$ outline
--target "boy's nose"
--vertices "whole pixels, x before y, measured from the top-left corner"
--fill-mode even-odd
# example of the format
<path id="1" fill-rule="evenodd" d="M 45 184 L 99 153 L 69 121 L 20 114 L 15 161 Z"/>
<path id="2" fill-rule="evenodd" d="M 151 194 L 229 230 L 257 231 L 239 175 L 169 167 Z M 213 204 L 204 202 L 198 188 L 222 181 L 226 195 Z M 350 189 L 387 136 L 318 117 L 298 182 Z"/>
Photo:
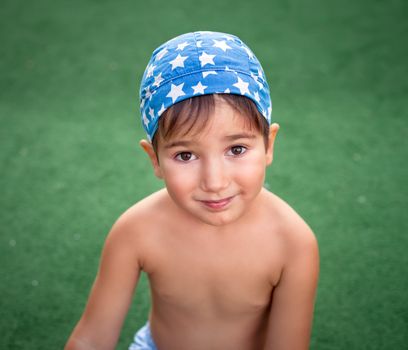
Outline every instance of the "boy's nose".
<path id="1" fill-rule="evenodd" d="M 202 170 L 201 183 L 201 188 L 206 192 L 220 193 L 223 190 L 228 187 L 230 181 L 227 170 L 225 166 L 222 161 L 213 161 L 206 162 L 203 166 Z"/>

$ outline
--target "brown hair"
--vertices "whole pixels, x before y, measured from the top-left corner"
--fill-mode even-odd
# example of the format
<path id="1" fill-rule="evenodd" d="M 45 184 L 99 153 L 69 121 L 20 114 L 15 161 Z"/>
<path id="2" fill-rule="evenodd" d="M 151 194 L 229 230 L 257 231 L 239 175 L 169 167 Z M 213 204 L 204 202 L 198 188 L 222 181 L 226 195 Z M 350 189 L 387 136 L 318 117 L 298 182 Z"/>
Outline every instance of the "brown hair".
<path id="1" fill-rule="evenodd" d="M 214 110 L 217 98 L 224 101 L 237 112 L 245 118 L 246 125 L 250 130 L 254 129 L 262 134 L 266 148 L 268 144 L 269 124 L 265 118 L 261 114 L 252 100 L 244 96 L 231 94 L 209 94 L 189 98 L 173 105 L 163 113 L 159 120 L 158 129 L 152 140 L 152 145 L 157 155 L 158 141 L 159 138 L 166 139 L 170 138 L 176 134 L 186 135 L 194 129 L 197 133 L 205 127 L 208 121 L 210 116 Z"/>

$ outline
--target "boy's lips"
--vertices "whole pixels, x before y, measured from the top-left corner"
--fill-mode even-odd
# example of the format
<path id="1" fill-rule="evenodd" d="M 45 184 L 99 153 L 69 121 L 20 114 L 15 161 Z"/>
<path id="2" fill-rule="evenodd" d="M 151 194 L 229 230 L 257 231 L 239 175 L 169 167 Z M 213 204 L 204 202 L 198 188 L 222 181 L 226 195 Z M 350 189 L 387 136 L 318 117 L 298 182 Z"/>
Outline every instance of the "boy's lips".
<path id="1" fill-rule="evenodd" d="M 223 209 L 232 201 L 235 196 L 232 196 L 218 200 L 200 200 L 200 202 L 211 209 L 217 210 L 222 209 Z"/>

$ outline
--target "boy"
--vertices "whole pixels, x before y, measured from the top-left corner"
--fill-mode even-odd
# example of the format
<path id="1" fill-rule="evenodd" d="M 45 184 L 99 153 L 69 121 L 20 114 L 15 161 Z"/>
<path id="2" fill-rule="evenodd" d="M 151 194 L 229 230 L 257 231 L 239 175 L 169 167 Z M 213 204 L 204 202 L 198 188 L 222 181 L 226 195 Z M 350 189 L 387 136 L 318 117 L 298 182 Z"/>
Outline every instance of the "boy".
<path id="1" fill-rule="evenodd" d="M 318 249 L 313 233 L 298 215 L 283 201 L 263 187 L 266 167 L 272 162 L 274 141 L 279 128 L 277 124 L 270 125 L 271 104 L 268 87 L 260 64 L 248 47 L 238 38 L 228 34 L 209 32 L 193 32 L 176 37 L 155 50 L 144 74 L 141 86 L 141 103 L 142 121 L 149 139 L 139 142 L 150 159 L 156 176 L 164 180 L 166 188 L 151 195 L 127 210 L 114 225 L 106 241 L 99 270 L 84 313 L 67 344 L 66 349 L 114 349 L 141 270 L 148 274 L 151 289 L 152 307 L 147 324 L 136 334 L 134 342 L 129 349 L 190 350 L 237 350 L 282 349 L 295 350 L 308 348 L 318 273 Z"/>

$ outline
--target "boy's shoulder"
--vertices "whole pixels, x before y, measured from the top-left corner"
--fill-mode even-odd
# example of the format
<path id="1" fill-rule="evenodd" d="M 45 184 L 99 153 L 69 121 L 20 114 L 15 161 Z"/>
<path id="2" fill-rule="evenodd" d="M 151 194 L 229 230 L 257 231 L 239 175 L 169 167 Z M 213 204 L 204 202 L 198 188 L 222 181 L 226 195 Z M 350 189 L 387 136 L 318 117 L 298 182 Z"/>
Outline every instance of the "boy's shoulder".
<path id="1" fill-rule="evenodd" d="M 130 250 L 141 259 L 149 251 L 152 244 L 157 237 L 156 233 L 160 233 L 165 223 L 164 217 L 169 215 L 168 210 L 171 204 L 166 190 L 160 190 L 139 201 L 122 213 L 113 225 L 106 239 L 105 245 L 112 247 L 118 251 L 125 251 Z"/>
<path id="2" fill-rule="evenodd" d="M 127 231 L 142 230 L 152 227 L 163 221 L 167 216 L 172 203 L 165 189 L 162 189 L 144 198 L 137 202 L 125 211 L 118 219 L 115 224 L 120 226 Z"/>
<path id="3" fill-rule="evenodd" d="M 281 241 L 289 248 L 292 250 L 302 249 L 306 246 L 316 247 L 316 239 L 312 230 L 302 217 L 284 200 L 275 194 L 267 190 L 263 190 L 264 211 L 274 229 L 274 233 L 279 236 Z"/>
<path id="4" fill-rule="evenodd" d="M 166 188 L 153 193 L 137 202 L 120 215 L 114 224 L 109 235 L 118 240 L 127 241 L 131 240 L 133 244 L 138 245 L 150 241 L 154 238 L 157 238 L 158 234 L 162 235 L 165 230 L 170 229 L 171 222 L 174 222 L 175 205 L 168 194 Z"/>

